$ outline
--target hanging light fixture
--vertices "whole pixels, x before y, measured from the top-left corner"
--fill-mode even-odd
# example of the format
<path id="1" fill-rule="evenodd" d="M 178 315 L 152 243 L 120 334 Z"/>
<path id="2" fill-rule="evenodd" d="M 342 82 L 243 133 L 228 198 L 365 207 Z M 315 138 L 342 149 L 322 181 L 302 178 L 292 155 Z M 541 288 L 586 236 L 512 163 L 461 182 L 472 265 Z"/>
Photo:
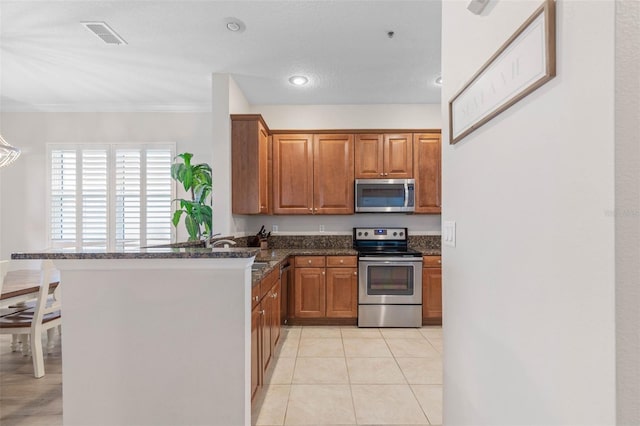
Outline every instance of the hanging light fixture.
<path id="1" fill-rule="evenodd" d="M 17 148 L 14 147 L 4 140 L 4 139 L 0 134 L 0 168 L 10 164 L 20 156 L 21 151 Z"/>

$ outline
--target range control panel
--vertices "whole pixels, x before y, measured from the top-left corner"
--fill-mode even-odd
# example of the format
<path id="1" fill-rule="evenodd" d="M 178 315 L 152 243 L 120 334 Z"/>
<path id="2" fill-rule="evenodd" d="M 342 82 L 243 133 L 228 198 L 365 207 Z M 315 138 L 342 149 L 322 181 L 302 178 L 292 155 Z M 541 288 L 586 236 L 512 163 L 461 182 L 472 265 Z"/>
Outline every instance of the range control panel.
<path id="1" fill-rule="evenodd" d="M 384 240 L 407 241 L 407 228 L 354 228 L 354 241 L 371 240 Z"/>

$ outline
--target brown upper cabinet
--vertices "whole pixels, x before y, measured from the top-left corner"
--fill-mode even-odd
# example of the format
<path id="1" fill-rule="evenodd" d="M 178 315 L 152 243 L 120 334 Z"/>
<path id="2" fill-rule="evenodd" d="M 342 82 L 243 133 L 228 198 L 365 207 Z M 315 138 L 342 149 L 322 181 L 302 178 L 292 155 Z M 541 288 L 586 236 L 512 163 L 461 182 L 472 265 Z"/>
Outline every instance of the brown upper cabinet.
<path id="1" fill-rule="evenodd" d="M 354 139 L 352 134 L 274 134 L 273 138 L 273 193 L 274 204 L 273 213 L 278 214 L 354 214 L 353 198 L 354 173 L 353 169 L 354 153 Z"/>
<path id="2" fill-rule="evenodd" d="M 401 178 L 412 178 L 414 174 L 413 149 L 413 135 L 410 133 L 385 133 L 381 134 L 357 134 L 355 144 L 355 178 L 361 179 L 370 178 L 384 178 L 388 179 Z"/>
<path id="3" fill-rule="evenodd" d="M 415 178 L 416 213 L 441 213 L 440 155 L 441 148 L 439 131 L 413 130 L 414 133 L 406 133 L 402 130 L 347 130 L 339 131 L 317 130 L 306 133 L 284 130 L 271 132 L 260 114 L 235 114 L 231 116 L 232 132 L 232 214 L 276 214 L 297 215 L 320 214 L 354 214 L 354 179 L 379 178 Z"/>
<path id="4" fill-rule="evenodd" d="M 415 181 L 415 213 L 441 213 L 441 137 L 440 133 L 421 133 L 413 135 L 413 143 L 414 145 L 413 154 Z"/>
<path id="5" fill-rule="evenodd" d="M 261 116 L 257 115 L 231 115 L 232 125 L 232 213 L 237 214 L 267 214 L 272 212 L 271 201 L 271 137 L 268 129 Z"/>

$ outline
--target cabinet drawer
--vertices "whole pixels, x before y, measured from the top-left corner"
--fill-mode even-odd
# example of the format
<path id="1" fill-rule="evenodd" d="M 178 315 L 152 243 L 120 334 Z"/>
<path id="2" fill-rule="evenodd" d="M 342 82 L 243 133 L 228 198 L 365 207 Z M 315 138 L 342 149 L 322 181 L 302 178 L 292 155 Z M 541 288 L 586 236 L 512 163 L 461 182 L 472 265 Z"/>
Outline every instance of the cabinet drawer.
<path id="1" fill-rule="evenodd" d="M 262 299 L 269 291 L 273 286 L 277 280 L 279 276 L 279 268 L 276 267 L 265 277 L 262 280 L 260 284 L 261 290 L 261 294 L 260 299 Z"/>
<path id="2" fill-rule="evenodd" d="M 441 256 L 423 256 L 423 267 L 441 267 Z"/>
<path id="3" fill-rule="evenodd" d="M 296 256 L 295 261 L 295 267 L 325 267 L 325 256 Z"/>
<path id="4" fill-rule="evenodd" d="M 327 267 L 357 267 L 357 256 L 326 256 L 326 263 Z"/>

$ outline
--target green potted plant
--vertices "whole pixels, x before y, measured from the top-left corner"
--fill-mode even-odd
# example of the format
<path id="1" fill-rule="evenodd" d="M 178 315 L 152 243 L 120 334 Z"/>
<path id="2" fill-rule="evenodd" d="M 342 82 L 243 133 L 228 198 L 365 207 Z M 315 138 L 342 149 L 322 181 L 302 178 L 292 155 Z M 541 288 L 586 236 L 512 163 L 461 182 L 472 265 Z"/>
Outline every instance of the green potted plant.
<path id="1" fill-rule="evenodd" d="M 184 213 L 184 223 L 189 236 L 189 241 L 196 241 L 210 236 L 212 229 L 212 208 L 209 200 L 212 190 L 212 176 L 211 167 L 205 163 L 192 165 L 191 161 L 193 154 L 185 152 L 176 156 L 171 168 L 171 175 L 173 179 L 182 184 L 186 192 L 191 195 L 191 199 L 186 199 L 178 198 L 172 201 L 179 204 L 173 215 L 172 224 L 177 228 L 181 217 Z"/>

